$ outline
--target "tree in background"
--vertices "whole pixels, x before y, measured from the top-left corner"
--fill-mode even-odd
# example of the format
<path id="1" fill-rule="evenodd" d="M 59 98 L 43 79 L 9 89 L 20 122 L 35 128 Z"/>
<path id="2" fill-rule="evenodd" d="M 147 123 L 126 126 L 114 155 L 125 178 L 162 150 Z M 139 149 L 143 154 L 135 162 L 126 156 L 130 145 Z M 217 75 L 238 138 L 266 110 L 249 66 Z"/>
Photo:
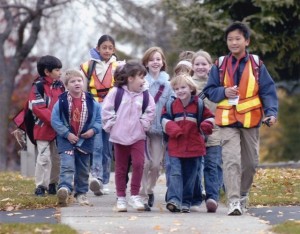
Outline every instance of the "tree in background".
<path id="1" fill-rule="evenodd" d="M 0 4 L 0 19 L 1 23 L 0 32 L 0 102 L 1 109 L 0 116 L 0 170 L 5 170 L 7 165 L 7 142 L 9 117 L 8 119 L 11 103 L 11 95 L 13 92 L 15 81 L 19 69 L 37 41 L 38 35 L 41 29 L 41 23 L 42 19 L 47 19 L 53 10 L 57 10 L 59 6 L 63 5 L 69 2 L 71 0 L 47 0 L 27 1 L 23 4 L 18 1 L 12 1 L 2 0 Z"/>
<path id="2" fill-rule="evenodd" d="M 258 54 L 263 60 L 272 76 L 276 80 L 298 80 L 298 83 L 293 87 L 299 87 L 300 62 L 299 43 L 300 45 L 300 2 L 292 0 L 268 1 L 270 0 L 239 0 L 235 1 L 227 0 L 212 0 L 194 1 L 188 4 L 186 2 L 178 0 L 163 0 L 169 10 L 169 16 L 172 17 L 177 24 L 177 31 L 175 35 L 177 45 L 183 48 L 187 48 L 193 50 L 203 49 L 209 51 L 215 58 L 228 53 L 224 35 L 225 28 L 233 21 L 242 21 L 248 24 L 252 31 L 251 41 L 249 50 L 252 53 Z M 274 161 L 299 160 L 299 147 L 298 140 L 300 136 L 299 107 L 299 94 L 294 96 L 283 95 L 279 92 L 280 97 L 278 122 L 277 126 L 271 128 L 265 127 L 261 127 L 261 155 L 263 160 L 275 162 Z M 285 81 L 285 86 L 289 86 Z"/>
<path id="3" fill-rule="evenodd" d="M 177 32 L 175 37 L 179 46 L 183 47 L 187 47 L 193 50 L 204 49 L 208 51 L 215 57 L 228 53 L 224 38 L 224 31 L 230 22 L 235 21 L 242 21 L 248 24 L 252 31 L 250 47 L 250 52 L 257 54 L 261 57 L 275 80 L 298 80 L 300 72 L 300 55 L 299 51 L 300 37 L 300 1 L 290 0 L 271 1 L 267 0 L 211 0 L 195 1 L 191 4 L 187 4 L 180 0 L 163 0 L 169 10 L 169 16 L 173 18 L 177 24 Z"/>

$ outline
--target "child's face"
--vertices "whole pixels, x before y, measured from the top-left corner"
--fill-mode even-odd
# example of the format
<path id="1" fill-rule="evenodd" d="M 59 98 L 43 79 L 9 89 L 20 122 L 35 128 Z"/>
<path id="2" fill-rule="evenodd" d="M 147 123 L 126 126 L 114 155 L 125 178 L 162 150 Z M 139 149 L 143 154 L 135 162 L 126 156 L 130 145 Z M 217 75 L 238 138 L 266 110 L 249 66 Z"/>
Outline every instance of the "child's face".
<path id="1" fill-rule="evenodd" d="M 143 91 L 144 90 L 145 78 L 144 74 L 138 74 L 133 77 L 129 77 L 128 80 L 128 85 L 127 83 L 128 89 L 129 91 L 139 93 Z"/>
<path id="2" fill-rule="evenodd" d="M 240 30 L 237 29 L 229 33 L 228 32 L 227 40 L 227 44 L 228 48 L 232 54 L 232 55 L 238 59 L 242 56 L 244 55 L 246 48 L 249 44 L 250 40 L 246 40 L 243 34 Z"/>
<path id="3" fill-rule="evenodd" d="M 193 91 L 186 83 L 182 83 L 180 84 L 176 84 L 173 88 L 177 98 L 178 98 L 183 102 L 188 102 L 190 100 L 192 91 Z"/>
<path id="4" fill-rule="evenodd" d="M 66 86 L 66 87 L 72 96 L 78 96 L 76 97 L 80 96 L 83 90 L 83 79 L 80 77 L 73 77 L 71 78 L 70 78 Z"/>
<path id="5" fill-rule="evenodd" d="M 103 60 L 107 62 L 113 54 L 115 52 L 115 48 L 112 42 L 110 41 L 106 41 L 104 42 L 99 46 L 95 48 L 97 49 L 97 50 L 100 54 Z"/>
<path id="6" fill-rule="evenodd" d="M 196 57 L 192 66 L 194 73 L 197 77 L 209 77 L 207 76 L 210 70 L 211 66 L 205 57 L 201 56 L 197 56 L 199 57 Z"/>
<path id="7" fill-rule="evenodd" d="M 56 68 L 54 69 L 50 72 L 49 73 L 48 69 L 44 69 L 46 70 L 44 71 L 47 77 L 49 77 L 53 79 L 54 80 L 59 80 L 62 74 L 61 70 L 60 68 Z"/>
<path id="8" fill-rule="evenodd" d="M 148 67 L 150 73 L 159 73 L 161 69 L 163 66 L 163 61 L 162 56 L 159 52 L 155 52 L 151 58 L 149 60 L 146 66 L 147 67 Z"/>

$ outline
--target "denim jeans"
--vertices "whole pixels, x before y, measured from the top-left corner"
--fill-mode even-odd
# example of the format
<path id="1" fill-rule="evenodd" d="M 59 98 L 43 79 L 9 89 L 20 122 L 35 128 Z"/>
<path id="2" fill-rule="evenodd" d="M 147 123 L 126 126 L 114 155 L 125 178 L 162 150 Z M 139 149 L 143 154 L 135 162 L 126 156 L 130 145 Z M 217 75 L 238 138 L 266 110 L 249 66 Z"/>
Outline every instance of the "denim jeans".
<path id="1" fill-rule="evenodd" d="M 204 157 L 204 167 L 203 171 L 204 179 L 204 183 L 206 194 L 206 200 L 208 199 L 212 199 L 216 201 L 219 201 L 219 188 L 220 190 L 219 173 L 220 173 L 218 169 L 219 165 L 221 162 L 221 146 L 209 146 L 211 147 L 206 147 L 206 154 Z M 194 190 L 193 201 L 193 205 L 200 205 L 202 201 L 201 184 L 201 180 L 202 176 L 201 167 L 199 167 L 198 170 L 195 187 Z M 201 156 L 199 160 L 200 161 L 201 160 Z"/>
<path id="2" fill-rule="evenodd" d="M 198 168 L 199 161 L 199 157 L 191 158 L 178 158 L 169 156 L 170 167 L 170 171 L 168 184 L 167 197 L 167 202 L 171 202 L 175 203 L 178 207 L 183 206 L 190 207 L 192 202 L 194 186 L 195 186 L 196 175 Z"/>
<path id="3" fill-rule="evenodd" d="M 75 196 L 78 194 L 83 194 L 88 192 L 89 168 L 90 170 L 90 155 L 83 154 L 75 149 L 73 156 L 65 153 L 61 153 L 60 156 L 60 172 L 58 189 L 62 187 L 64 187 L 68 188 L 69 192 L 73 192 L 73 185 L 72 187 L 73 179 L 74 179 Z"/>
<path id="4" fill-rule="evenodd" d="M 103 184 L 108 184 L 109 182 L 111 169 L 112 151 L 112 144 L 109 140 L 109 134 L 107 133 L 102 129 L 99 133 L 95 135 L 94 140 L 94 146 L 92 162 L 91 173 L 92 177 L 96 178 L 102 181 Z"/>

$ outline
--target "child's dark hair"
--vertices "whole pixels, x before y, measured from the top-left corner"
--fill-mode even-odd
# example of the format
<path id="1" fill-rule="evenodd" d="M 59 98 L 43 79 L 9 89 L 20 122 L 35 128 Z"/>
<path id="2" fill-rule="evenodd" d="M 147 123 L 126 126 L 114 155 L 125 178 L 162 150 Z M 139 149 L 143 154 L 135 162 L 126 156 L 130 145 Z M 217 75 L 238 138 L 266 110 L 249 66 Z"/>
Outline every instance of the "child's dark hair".
<path id="1" fill-rule="evenodd" d="M 147 74 L 147 70 L 146 69 L 140 62 L 132 60 L 129 61 L 125 64 L 117 67 L 117 68 L 114 74 L 114 86 L 117 87 L 121 87 L 122 85 L 126 85 L 128 82 L 128 77 L 134 77 L 134 76 L 143 74 L 144 76 Z"/>
<path id="2" fill-rule="evenodd" d="M 110 41 L 113 45 L 115 48 L 115 42 L 113 38 L 109 35 L 102 35 L 99 39 L 97 45 L 98 48 L 102 43 L 106 41 Z"/>
<path id="3" fill-rule="evenodd" d="M 225 40 L 227 40 L 227 37 L 229 33 L 235 30 L 237 30 L 241 31 L 247 41 L 250 37 L 250 30 L 247 25 L 243 24 L 245 23 L 240 22 L 236 21 L 238 22 L 235 22 L 228 26 L 225 31 Z"/>
<path id="4" fill-rule="evenodd" d="M 37 65 L 37 70 L 40 76 L 46 76 L 45 71 L 46 68 L 49 72 L 53 72 L 51 71 L 58 68 L 59 69 L 63 68 L 62 67 L 62 64 L 60 60 L 59 59 L 55 57 L 50 55 L 45 55 L 47 56 L 43 56 L 38 60 Z"/>

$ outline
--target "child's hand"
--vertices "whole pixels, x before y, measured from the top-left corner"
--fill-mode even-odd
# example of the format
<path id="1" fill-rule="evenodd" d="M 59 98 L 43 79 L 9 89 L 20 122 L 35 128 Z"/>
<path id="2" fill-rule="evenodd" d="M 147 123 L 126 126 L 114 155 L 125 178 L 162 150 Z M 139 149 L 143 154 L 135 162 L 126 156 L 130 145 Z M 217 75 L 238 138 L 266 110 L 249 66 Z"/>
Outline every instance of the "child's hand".
<path id="1" fill-rule="evenodd" d="M 90 138 L 94 136 L 94 132 L 93 129 L 90 129 L 85 132 L 86 133 L 81 134 L 81 137 L 85 139 L 86 139 Z"/>
<path id="2" fill-rule="evenodd" d="M 211 135 L 212 133 L 213 126 L 212 122 L 208 121 L 203 121 L 200 125 L 201 130 L 202 130 L 205 135 Z"/>
<path id="3" fill-rule="evenodd" d="M 71 144 L 76 144 L 79 139 L 77 136 L 72 133 L 69 133 L 69 134 L 67 138 Z"/>
<path id="4" fill-rule="evenodd" d="M 238 86 L 232 86 L 234 87 L 229 87 L 225 88 L 225 96 L 228 98 L 234 98 L 239 95 L 239 91 L 237 87 Z"/>

